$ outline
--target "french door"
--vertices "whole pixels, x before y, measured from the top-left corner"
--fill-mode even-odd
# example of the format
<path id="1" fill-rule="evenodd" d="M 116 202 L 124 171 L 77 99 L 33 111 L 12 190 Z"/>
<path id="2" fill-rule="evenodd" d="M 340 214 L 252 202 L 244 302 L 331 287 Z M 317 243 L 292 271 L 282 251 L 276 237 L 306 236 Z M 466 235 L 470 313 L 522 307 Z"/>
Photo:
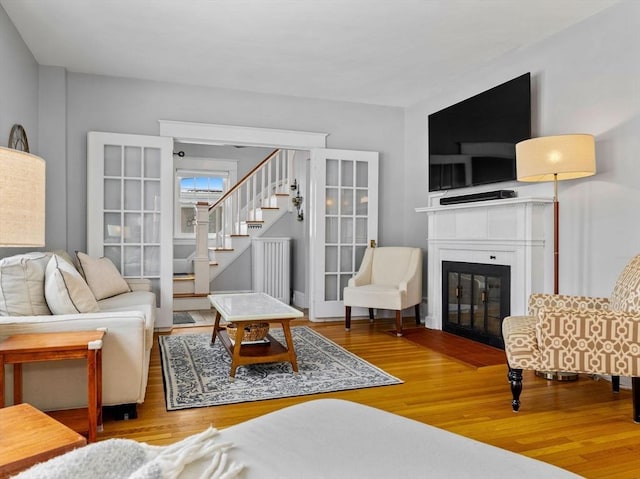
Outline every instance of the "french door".
<path id="1" fill-rule="evenodd" d="M 172 323 L 173 232 L 172 223 L 173 199 L 173 139 L 164 137 L 88 132 L 87 194 L 87 254 L 96 257 L 104 256 L 112 260 L 125 278 L 146 278 L 150 280 L 158 302 L 156 327 L 170 327 Z"/>
<path id="2" fill-rule="evenodd" d="M 378 217 L 378 153 L 348 150 L 317 149 L 311 151 L 311 193 L 313 197 L 310 226 L 310 296 L 309 313 L 310 319 L 333 317 L 344 316 L 343 290 L 349 280 L 358 270 L 367 246 L 373 241 L 377 241 Z"/>

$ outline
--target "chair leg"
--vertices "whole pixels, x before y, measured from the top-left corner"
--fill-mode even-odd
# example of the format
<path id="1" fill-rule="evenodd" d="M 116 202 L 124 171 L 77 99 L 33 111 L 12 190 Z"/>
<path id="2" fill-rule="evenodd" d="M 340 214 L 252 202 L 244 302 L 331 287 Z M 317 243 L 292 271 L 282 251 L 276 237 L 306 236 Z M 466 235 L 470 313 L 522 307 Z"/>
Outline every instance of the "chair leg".
<path id="1" fill-rule="evenodd" d="M 640 424 L 640 377 L 632 377 L 632 390 L 633 412 L 633 422 Z"/>
<path id="2" fill-rule="evenodd" d="M 415 317 L 416 325 L 418 325 L 419 326 L 421 322 L 420 313 L 420 305 L 419 303 L 415 305 Z"/>
<path id="3" fill-rule="evenodd" d="M 351 319 L 351 306 L 345 306 L 345 329 L 346 331 L 350 331 Z"/>
<path id="4" fill-rule="evenodd" d="M 402 312 L 401 310 L 397 310 L 395 315 L 396 319 L 396 336 L 400 338 L 403 334 L 402 333 Z"/>
<path id="5" fill-rule="evenodd" d="M 374 321 L 374 310 L 373 308 L 369 308 L 368 310 L 369 316 L 369 321 L 372 322 Z"/>
<path id="6" fill-rule="evenodd" d="M 522 389 L 522 369 L 513 369 L 509 366 L 508 379 L 511 385 L 512 399 L 512 409 L 515 413 L 519 411 L 520 404 L 520 400 L 519 400 Z"/>
<path id="7" fill-rule="evenodd" d="M 613 392 L 618 393 L 620 390 L 620 376 L 612 376 L 612 388 Z"/>

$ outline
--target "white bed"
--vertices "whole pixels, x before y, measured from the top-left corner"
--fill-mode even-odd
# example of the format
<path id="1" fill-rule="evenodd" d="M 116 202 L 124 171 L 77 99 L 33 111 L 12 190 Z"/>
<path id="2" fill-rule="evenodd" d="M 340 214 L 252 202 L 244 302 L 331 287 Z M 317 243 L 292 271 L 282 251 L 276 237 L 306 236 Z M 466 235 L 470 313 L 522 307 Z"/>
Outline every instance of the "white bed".
<path id="1" fill-rule="evenodd" d="M 239 477 L 250 479 L 274 479 L 365 478 L 369 479 L 432 478 L 507 478 L 511 479 L 570 478 L 581 477 L 557 467 L 393 414 L 356 403 L 332 399 L 313 400 L 274 412 L 223 430 L 217 439 L 234 443 L 229 453 L 230 458 L 246 467 Z M 207 461 L 198 461 L 188 466 L 179 477 L 183 478 L 198 478 Z"/>

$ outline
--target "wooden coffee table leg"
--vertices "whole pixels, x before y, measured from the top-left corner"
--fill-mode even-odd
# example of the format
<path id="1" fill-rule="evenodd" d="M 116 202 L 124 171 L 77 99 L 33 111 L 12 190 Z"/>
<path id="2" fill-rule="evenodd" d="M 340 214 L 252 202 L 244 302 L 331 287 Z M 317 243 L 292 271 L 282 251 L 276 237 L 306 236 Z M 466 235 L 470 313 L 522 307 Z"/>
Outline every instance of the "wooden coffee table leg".
<path id="1" fill-rule="evenodd" d="M 220 312 L 216 311 L 216 314 L 213 329 L 211 340 L 211 342 L 212 346 L 215 342 L 218 330 L 221 328 L 219 327 L 221 316 Z"/>
<path id="2" fill-rule="evenodd" d="M 290 329 L 290 320 L 286 319 L 281 321 L 282 326 L 286 341 L 286 345 L 288 350 L 289 358 L 290 363 L 291 361 L 293 371 L 296 373 L 298 372 L 298 366 L 292 336 Z"/>
<path id="3" fill-rule="evenodd" d="M 236 369 L 241 363 L 241 350 L 244 333 L 244 327 L 243 323 L 240 323 L 237 328 L 236 334 L 231 357 L 232 363 L 231 361 L 230 377 L 235 378 Z"/>

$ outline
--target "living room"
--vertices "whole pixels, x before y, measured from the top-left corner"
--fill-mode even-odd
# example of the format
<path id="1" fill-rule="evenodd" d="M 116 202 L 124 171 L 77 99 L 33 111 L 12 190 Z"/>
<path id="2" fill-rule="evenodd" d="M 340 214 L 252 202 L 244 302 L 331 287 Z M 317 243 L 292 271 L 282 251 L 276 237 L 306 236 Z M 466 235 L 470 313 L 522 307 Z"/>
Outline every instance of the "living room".
<path id="1" fill-rule="evenodd" d="M 426 248 L 427 219 L 414 209 L 429 205 L 427 170 L 428 144 L 427 115 L 529 71 L 532 76 L 532 136 L 587 132 L 595 136 L 597 164 L 595 177 L 560 183 L 561 202 L 560 285 L 561 293 L 608 297 L 623 266 L 638 252 L 640 226 L 632 220 L 640 205 L 640 168 L 634 158 L 640 144 L 640 94 L 637 81 L 640 71 L 634 56 L 640 49 L 640 6 L 636 1 L 600 2 L 601 10 L 548 36 L 496 55 L 460 70 L 440 82 L 425 85 L 423 96 L 406 104 L 393 104 L 380 97 L 377 103 L 244 91 L 235 89 L 166 82 L 161 79 L 128 79 L 126 70 L 104 75 L 78 72 L 64 66 L 39 63 L 8 14 L 14 1 L 0 1 L 0 56 L 3 60 L 0 82 L 3 91 L 0 118 L 1 145 L 5 147 L 12 124 L 24 125 L 32 150 L 47 161 L 46 250 L 86 251 L 86 183 L 87 131 L 98 131 L 157 136 L 160 119 L 329 133 L 326 147 L 380 152 L 379 244 Z M 404 375 L 407 383 L 420 362 L 439 361 L 452 369 L 447 376 L 431 379 L 438 369 L 420 372 L 412 386 L 394 396 L 394 412 L 445 428 L 455 421 L 452 431 L 503 447 L 513 439 L 524 452 L 527 435 L 506 437 L 499 433 L 512 418 L 504 372 L 486 375 L 501 398 L 489 403 L 488 420 L 480 419 L 482 404 L 469 405 L 460 396 L 474 396 L 469 387 L 482 388 L 482 379 L 451 363 L 408 345 L 399 348 L 394 337 L 373 338 L 371 334 L 392 328 L 386 322 L 357 340 L 346 337 L 340 324 L 326 334 L 341 344 L 369 341 L 370 346 L 352 344 L 355 352 L 395 375 Z M 637 455 L 638 433 L 621 422 L 630 422 L 628 394 L 613 402 L 606 387 L 595 390 L 591 386 L 543 385 L 535 386 L 536 409 L 547 409 L 547 430 L 549 434 L 574 406 L 592 422 L 591 441 L 607 435 L 606 454 Z M 146 408 L 154 404 L 161 414 L 145 415 L 137 422 L 115 422 L 104 426 L 110 437 L 123 436 L 147 441 L 177 439 L 202 429 L 210 422 L 221 428 L 277 408 L 270 402 L 180 412 L 180 420 L 164 411 L 159 355 L 153 352 Z M 452 407 L 435 411 L 424 405 L 425 399 L 407 394 L 425 394 L 450 380 L 452 384 L 445 394 Z M 552 183 L 529 185 L 513 182 L 503 187 L 517 189 L 520 196 L 553 196 Z M 384 408 L 387 391 L 347 392 L 342 396 Z M 628 441 L 617 450 L 611 429 L 616 429 Z M 551 452 L 553 443 L 531 454 L 561 456 L 561 451 Z M 74 18 L 59 18 L 49 23 L 61 30 Z M 89 35 L 84 40 L 85 52 L 99 47 Z M 0 258 L 27 250 L 0 249 Z M 394 351 L 383 358 L 374 348 Z M 576 431 L 586 435 L 588 419 Z M 521 2 L 522 10 L 538 8 L 527 2 Z M 640 468 L 637 459 L 629 458 L 626 464 Z M 292 404 L 295 400 L 279 400 L 277 407 Z M 520 426 L 534 430 L 535 423 L 520 422 Z M 170 429 L 178 421 L 186 428 L 178 431 Z M 592 477 L 606 477 L 603 471 L 592 471 Z M 589 460 L 603 459 L 593 450 Z M 544 434 L 530 439 L 544 443 Z M 570 465 L 555 457 L 555 465 Z M 460 420 L 467 410 L 474 417 Z M 614 427 L 606 418 L 615 417 Z M 553 10 L 552 1 L 545 8 Z"/>

